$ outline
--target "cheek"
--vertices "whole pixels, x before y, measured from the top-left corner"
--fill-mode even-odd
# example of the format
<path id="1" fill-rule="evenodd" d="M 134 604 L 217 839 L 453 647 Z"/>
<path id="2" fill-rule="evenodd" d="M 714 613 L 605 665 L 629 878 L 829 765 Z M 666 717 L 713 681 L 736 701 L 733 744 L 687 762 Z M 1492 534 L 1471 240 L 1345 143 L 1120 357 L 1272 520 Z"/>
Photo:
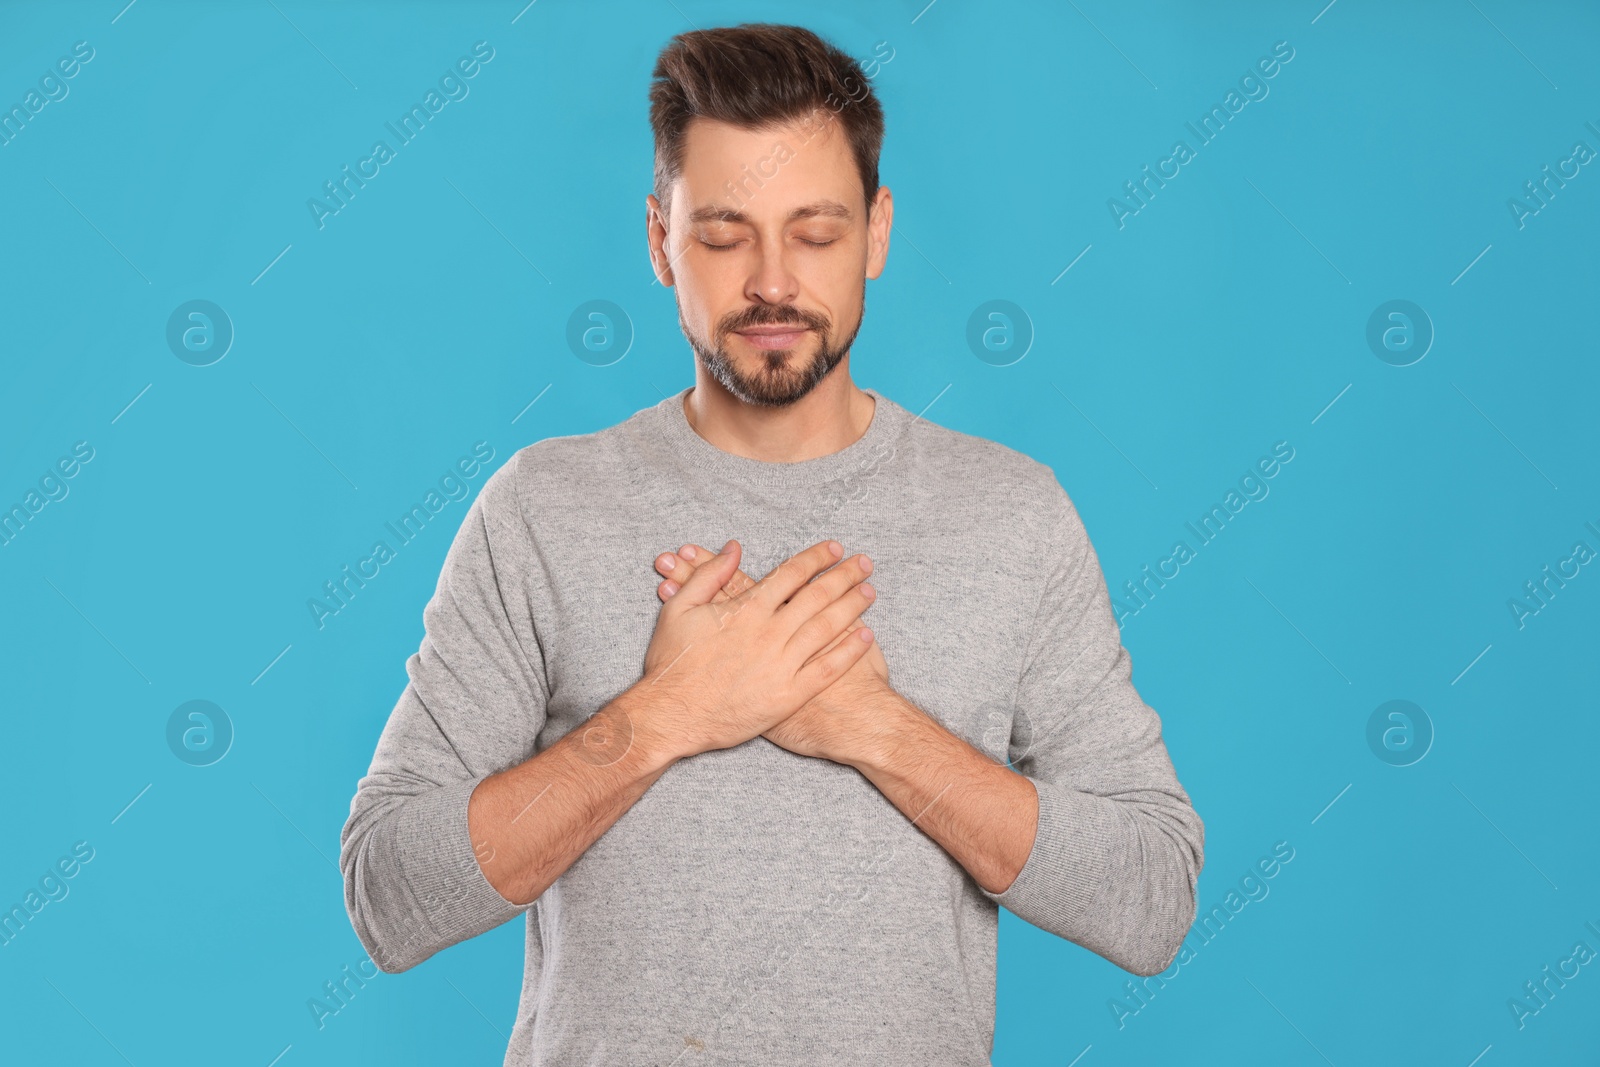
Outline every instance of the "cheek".
<path id="1" fill-rule="evenodd" d="M 674 263 L 675 280 L 685 319 L 693 325 L 705 326 L 709 322 L 714 322 L 742 305 L 745 285 L 749 275 L 742 251 L 716 252 L 691 249 Z"/>
<path id="2" fill-rule="evenodd" d="M 835 324 L 854 318 L 861 310 L 866 276 L 863 265 L 856 256 L 841 254 L 824 262 L 812 263 L 800 275 L 800 291 L 797 300 L 801 305 L 828 316 Z"/>
<path id="3" fill-rule="evenodd" d="M 816 312 L 826 317 L 835 333 L 845 330 L 859 322 L 864 310 L 861 274 L 853 274 L 850 280 L 841 285 L 836 283 L 826 290 L 813 290 L 815 297 L 805 304 Z"/>
<path id="4" fill-rule="evenodd" d="M 702 337 L 708 337 L 725 313 L 719 310 L 726 301 L 726 295 L 721 283 L 707 276 L 698 265 L 690 266 L 680 261 L 675 270 L 675 292 L 679 315 L 689 330 Z"/>

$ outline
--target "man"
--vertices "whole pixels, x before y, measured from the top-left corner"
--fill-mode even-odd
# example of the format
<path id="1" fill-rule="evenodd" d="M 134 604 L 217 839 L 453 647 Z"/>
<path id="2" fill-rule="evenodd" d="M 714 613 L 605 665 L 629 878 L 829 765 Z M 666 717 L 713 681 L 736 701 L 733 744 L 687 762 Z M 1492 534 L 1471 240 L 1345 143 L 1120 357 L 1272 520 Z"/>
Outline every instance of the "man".
<path id="1" fill-rule="evenodd" d="M 988 1064 L 993 1043 L 997 906 L 1145 976 L 1169 966 L 1193 918 L 1204 831 L 1171 767 L 1157 716 L 1135 692 L 1097 558 L 1075 509 L 1048 467 L 998 444 L 936 426 L 850 378 L 850 347 L 863 318 L 865 282 L 885 266 L 894 204 L 876 178 L 883 114 L 854 61 L 801 28 L 752 25 L 680 34 L 660 56 L 651 93 L 658 171 L 646 211 L 651 261 L 697 357 L 694 385 L 600 432 L 548 439 L 523 448 L 487 481 L 456 537 L 425 615 L 426 633 L 351 809 L 340 852 L 351 922 L 377 965 L 391 974 L 526 912 L 525 984 L 505 1064 Z"/>

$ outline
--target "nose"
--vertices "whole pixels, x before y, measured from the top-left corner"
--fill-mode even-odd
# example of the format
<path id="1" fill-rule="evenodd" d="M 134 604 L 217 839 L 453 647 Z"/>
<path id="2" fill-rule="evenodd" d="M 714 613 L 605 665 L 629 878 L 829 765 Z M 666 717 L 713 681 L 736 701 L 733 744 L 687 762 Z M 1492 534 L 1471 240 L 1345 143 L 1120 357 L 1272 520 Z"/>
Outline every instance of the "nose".
<path id="1" fill-rule="evenodd" d="M 772 305 L 792 304 L 798 294 L 798 280 L 788 260 L 786 251 L 780 242 L 765 242 L 746 285 L 746 296 L 754 302 Z"/>

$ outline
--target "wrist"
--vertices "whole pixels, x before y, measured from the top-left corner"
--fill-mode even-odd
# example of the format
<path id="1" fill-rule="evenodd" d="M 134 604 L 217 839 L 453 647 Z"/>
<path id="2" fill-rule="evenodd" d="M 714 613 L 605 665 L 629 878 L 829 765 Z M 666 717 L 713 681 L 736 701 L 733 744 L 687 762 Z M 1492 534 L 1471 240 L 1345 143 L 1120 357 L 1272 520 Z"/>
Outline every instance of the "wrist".
<path id="1" fill-rule="evenodd" d="M 923 713 L 886 683 L 862 696 L 856 706 L 859 713 L 840 718 L 849 725 L 835 734 L 835 752 L 828 754 L 834 761 L 850 766 L 867 776 L 884 772 L 891 766 L 897 752 L 901 750 L 905 739 L 915 728 Z"/>
<path id="2" fill-rule="evenodd" d="M 631 731 L 631 745 L 641 763 L 650 770 L 663 770 L 678 760 L 699 753 L 704 747 L 696 744 L 690 729 L 692 722 L 687 703 L 668 686 L 655 684 L 653 679 L 645 677 L 628 688 L 610 703 Z"/>

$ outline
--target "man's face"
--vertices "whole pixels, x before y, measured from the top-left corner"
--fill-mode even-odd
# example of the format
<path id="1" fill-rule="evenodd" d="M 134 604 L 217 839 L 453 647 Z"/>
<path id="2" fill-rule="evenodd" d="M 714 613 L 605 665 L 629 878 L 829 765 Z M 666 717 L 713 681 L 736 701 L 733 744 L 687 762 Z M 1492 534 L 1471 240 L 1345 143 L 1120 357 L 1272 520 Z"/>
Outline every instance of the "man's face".
<path id="1" fill-rule="evenodd" d="M 870 218 L 864 206 L 861 183 L 842 126 L 824 107 L 809 119 L 760 132 L 696 118 L 687 129 L 683 169 L 670 195 L 670 217 L 662 227 L 661 208 L 654 195 L 648 198 L 652 258 L 660 281 L 675 288 L 681 327 L 701 363 L 729 393 L 750 404 L 781 407 L 801 399 L 846 357 L 862 322 L 866 278 L 877 278 L 884 265 L 892 206 L 888 188 L 879 189 Z"/>

